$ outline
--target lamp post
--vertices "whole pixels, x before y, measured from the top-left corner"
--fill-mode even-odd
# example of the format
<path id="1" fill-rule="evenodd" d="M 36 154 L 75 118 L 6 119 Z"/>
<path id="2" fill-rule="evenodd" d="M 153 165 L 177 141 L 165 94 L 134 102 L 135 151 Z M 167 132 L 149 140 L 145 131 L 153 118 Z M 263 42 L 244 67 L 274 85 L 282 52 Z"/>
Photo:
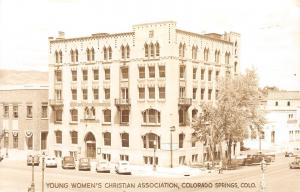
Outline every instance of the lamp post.
<path id="1" fill-rule="evenodd" d="M 170 167 L 173 168 L 173 145 L 172 136 L 172 132 L 176 131 L 175 130 L 175 126 L 171 126 L 170 129 L 170 156 L 171 154 L 170 163 Z"/>
<path id="2" fill-rule="evenodd" d="M 266 161 L 264 160 L 264 156 L 263 159 L 261 162 L 261 167 L 262 175 L 260 189 L 261 192 L 264 192 L 266 187 L 265 182 L 265 177 L 264 173 L 266 168 Z"/>
<path id="3" fill-rule="evenodd" d="M 34 157 L 32 154 L 31 166 L 32 164 L 32 182 L 31 186 L 28 191 L 33 192 L 35 192 L 34 175 Z"/>
<path id="4" fill-rule="evenodd" d="M 9 142 L 8 141 L 9 137 L 9 133 L 7 132 L 5 132 L 6 146 L 6 158 L 8 158 L 8 146 Z"/>
<path id="5" fill-rule="evenodd" d="M 153 145 L 154 149 L 153 160 L 153 171 L 156 171 L 156 146 L 157 144 L 155 139 L 153 142 L 154 147 Z"/>
<path id="6" fill-rule="evenodd" d="M 44 178 L 45 164 L 45 154 L 43 151 L 42 158 L 42 192 L 44 192 Z"/>

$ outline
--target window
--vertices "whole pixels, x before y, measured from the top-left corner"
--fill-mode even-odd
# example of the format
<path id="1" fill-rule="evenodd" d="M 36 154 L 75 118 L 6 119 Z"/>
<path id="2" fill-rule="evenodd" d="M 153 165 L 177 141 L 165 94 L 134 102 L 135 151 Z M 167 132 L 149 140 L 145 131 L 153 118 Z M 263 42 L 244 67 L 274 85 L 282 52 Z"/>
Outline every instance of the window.
<path id="1" fill-rule="evenodd" d="M 157 43 L 155 44 L 156 56 L 160 56 L 160 48 L 159 43 Z"/>
<path id="2" fill-rule="evenodd" d="M 152 42 L 150 45 L 150 56 L 153 57 L 154 57 L 154 46 Z"/>
<path id="3" fill-rule="evenodd" d="M 87 55 L 87 61 L 94 61 L 95 59 L 95 55 L 94 48 L 89 49 L 88 47 L 86 51 Z"/>
<path id="4" fill-rule="evenodd" d="M 155 99 L 155 88 L 154 87 L 150 87 L 148 88 L 149 94 L 149 99 Z"/>
<path id="5" fill-rule="evenodd" d="M 87 81 L 88 79 L 88 71 L 86 70 L 82 70 L 83 80 L 83 81 Z"/>
<path id="6" fill-rule="evenodd" d="M 160 123 L 160 112 L 154 109 L 148 109 L 142 112 L 143 118 L 143 123 L 147 123 L 145 124 L 149 123 L 156 124 Z"/>
<path id="7" fill-rule="evenodd" d="M 111 133 L 107 132 L 106 131 L 103 135 L 104 139 L 104 145 L 107 146 L 111 146 Z"/>
<path id="8" fill-rule="evenodd" d="M 145 99 L 145 88 L 139 88 L 139 99 Z"/>
<path id="9" fill-rule="evenodd" d="M 197 68 L 193 68 L 193 79 L 196 79 L 197 75 L 196 74 L 197 72 Z"/>
<path id="10" fill-rule="evenodd" d="M 27 116 L 25 117 L 30 118 L 34 117 L 33 116 L 32 111 L 32 106 L 27 106 Z"/>
<path id="11" fill-rule="evenodd" d="M 180 69 L 180 78 L 185 78 L 185 66 L 182 66 L 181 64 Z"/>
<path id="12" fill-rule="evenodd" d="M 121 58 L 124 59 L 125 59 L 125 48 L 122 44 L 121 49 Z"/>
<path id="13" fill-rule="evenodd" d="M 56 63 L 62 63 L 63 55 L 62 56 L 62 52 L 61 49 L 58 53 L 57 50 L 55 53 Z"/>
<path id="14" fill-rule="evenodd" d="M 192 157 L 192 161 L 193 163 L 198 162 L 198 154 L 193 154 Z"/>
<path id="15" fill-rule="evenodd" d="M 130 58 L 130 49 L 128 45 L 126 47 L 126 54 L 127 58 Z"/>
<path id="16" fill-rule="evenodd" d="M 164 78 L 165 76 L 165 66 L 159 66 L 159 76 L 160 78 Z"/>
<path id="17" fill-rule="evenodd" d="M 78 144 L 78 132 L 76 131 L 71 131 L 70 135 L 71 133 L 71 143 L 74 144 Z"/>
<path id="18" fill-rule="evenodd" d="M 129 147 L 129 134 L 127 133 L 122 133 L 121 136 L 122 143 L 122 147 Z"/>
<path id="19" fill-rule="evenodd" d="M 83 99 L 83 100 L 87 100 L 88 98 L 88 93 L 87 89 L 82 89 Z"/>
<path id="20" fill-rule="evenodd" d="M 197 59 L 197 55 L 198 47 L 197 46 L 193 46 L 192 49 L 192 59 L 195 60 Z"/>
<path id="21" fill-rule="evenodd" d="M 201 100 L 204 100 L 205 89 L 203 87 L 201 90 Z"/>
<path id="22" fill-rule="evenodd" d="M 105 46 L 103 49 L 103 54 L 104 60 L 107 60 L 108 59 L 107 54 L 107 50 Z"/>
<path id="23" fill-rule="evenodd" d="M 180 87 L 179 92 L 179 98 L 185 98 L 185 87 Z"/>
<path id="24" fill-rule="evenodd" d="M 139 78 L 145 78 L 145 67 L 139 67 Z"/>
<path id="25" fill-rule="evenodd" d="M 94 107 L 88 108 L 90 107 L 85 107 L 84 112 L 84 119 L 95 119 L 96 115 L 96 112 Z"/>
<path id="26" fill-rule="evenodd" d="M 236 74 L 237 70 L 238 64 L 236 61 L 234 64 L 234 71 Z"/>
<path id="27" fill-rule="evenodd" d="M 71 116 L 71 121 L 73 122 L 77 122 L 78 120 L 78 110 L 76 109 L 72 109 L 70 110 Z"/>
<path id="28" fill-rule="evenodd" d="M 62 80 L 62 71 L 60 70 L 56 70 L 55 72 L 55 76 L 56 82 L 61 82 Z"/>
<path id="29" fill-rule="evenodd" d="M 71 57 L 71 61 L 72 63 L 77 62 L 78 62 L 78 51 L 76 48 L 73 52 L 73 50 L 70 51 Z"/>
<path id="30" fill-rule="evenodd" d="M 149 133 L 145 134 L 143 137 L 142 135 L 143 143 L 143 147 L 146 148 L 153 148 L 160 149 L 160 136 L 157 135 L 153 133 Z"/>
<path id="31" fill-rule="evenodd" d="M 110 80 L 110 69 L 106 69 L 104 70 L 105 72 L 105 80 Z"/>
<path id="32" fill-rule="evenodd" d="M 58 100 L 62 100 L 62 91 L 60 89 L 56 89 L 55 92 L 55 99 Z"/>
<path id="33" fill-rule="evenodd" d="M 120 116 L 121 120 L 121 123 L 128 123 L 129 121 L 129 110 L 121 110 L 120 114 L 121 112 L 121 118 Z"/>
<path id="34" fill-rule="evenodd" d="M 99 98 L 99 90 L 97 89 L 93 89 L 94 100 L 98 100 Z"/>
<path id="35" fill-rule="evenodd" d="M 111 154 L 103 153 L 102 152 L 102 157 L 104 160 L 111 161 Z"/>
<path id="36" fill-rule="evenodd" d="M 185 156 L 179 156 L 179 164 L 181 165 L 185 165 L 186 164 L 185 160 Z"/>
<path id="37" fill-rule="evenodd" d="M 62 110 L 55 110 L 55 115 L 54 113 L 55 118 L 55 122 L 61 122 L 62 120 Z"/>
<path id="38" fill-rule="evenodd" d="M 178 113 L 179 113 L 179 124 L 181 125 L 185 125 L 185 111 L 182 109 L 180 109 Z"/>
<path id="39" fill-rule="evenodd" d="M 287 104 L 287 106 L 290 106 L 290 101 L 288 101 Z"/>
<path id="40" fill-rule="evenodd" d="M 125 68 L 121 68 L 121 75 L 122 79 L 128 79 L 128 68 L 127 67 Z"/>
<path id="41" fill-rule="evenodd" d="M 193 99 L 196 99 L 197 88 L 193 88 Z"/>
<path id="42" fill-rule="evenodd" d="M 18 118 L 18 107 L 19 106 L 15 105 L 13 107 L 13 116 L 14 118 Z"/>
<path id="43" fill-rule="evenodd" d="M 55 157 L 60 158 L 62 157 L 62 151 L 60 150 L 55 150 L 54 149 Z"/>
<path id="44" fill-rule="evenodd" d="M 13 147 L 14 149 L 18 148 L 18 134 L 14 135 L 13 136 Z"/>
<path id="45" fill-rule="evenodd" d="M 45 150 L 47 147 L 47 138 L 48 132 L 41 132 L 41 150 Z"/>
<path id="46" fill-rule="evenodd" d="M 208 100 L 211 100 L 212 98 L 212 89 L 209 89 L 208 92 Z"/>
<path id="47" fill-rule="evenodd" d="M 145 57 L 148 57 L 149 56 L 148 52 L 149 52 L 148 44 L 145 43 L 144 46 L 145 53 Z"/>
<path id="48" fill-rule="evenodd" d="M 109 122 L 110 124 L 111 120 L 111 110 L 107 109 L 103 111 L 104 117 L 104 122 L 108 123 Z"/>
<path id="49" fill-rule="evenodd" d="M 154 36 L 154 32 L 155 31 L 151 30 L 149 32 L 149 38 L 153 38 Z"/>
<path id="50" fill-rule="evenodd" d="M 159 87 L 159 99 L 165 99 L 165 87 Z"/>
<path id="51" fill-rule="evenodd" d="M 109 60 L 113 59 L 112 58 L 112 49 L 109 45 L 108 50 L 109 55 L 108 53 L 109 57 Z"/>
<path id="52" fill-rule="evenodd" d="M 106 88 L 104 90 L 105 96 L 105 100 L 111 99 L 110 98 L 110 89 Z"/>
<path id="53" fill-rule="evenodd" d="M 184 138 L 184 134 L 182 133 L 180 134 L 179 135 L 179 148 L 183 148 Z"/>
<path id="54" fill-rule="evenodd" d="M 99 80 L 99 70 L 98 69 L 94 69 L 93 72 L 93 76 L 95 81 L 98 80 Z"/>
<path id="55" fill-rule="evenodd" d="M 205 69 L 201 69 L 201 80 L 204 80 L 205 76 Z"/>
<path id="56" fill-rule="evenodd" d="M 26 138 L 26 142 L 27 148 L 28 150 L 32 150 L 33 148 L 33 135 L 31 135 L 31 136 Z M 5 138 L 7 138 L 6 136 Z"/>
<path id="57" fill-rule="evenodd" d="M 230 53 L 226 52 L 225 55 L 225 64 L 227 64 L 228 66 L 230 59 Z"/>
<path id="58" fill-rule="evenodd" d="M 72 75 L 72 81 L 77 81 L 77 70 L 73 70 L 71 71 Z"/>
<path id="59" fill-rule="evenodd" d="M 154 66 L 150 66 L 148 67 L 149 71 L 149 78 L 155 78 L 155 67 Z"/>
<path id="60" fill-rule="evenodd" d="M 276 101 L 275 104 L 275 106 L 278 106 L 278 101 Z"/>
<path id="61" fill-rule="evenodd" d="M 215 77 L 217 81 L 219 78 L 219 71 L 216 71 Z"/>
<path id="62" fill-rule="evenodd" d="M 211 81 L 212 79 L 212 70 L 209 70 L 208 73 L 208 81 Z"/>
<path id="63" fill-rule="evenodd" d="M 120 160 L 130 161 L 129 160 L 129 156 L 127 155 L 120 155 Z"/>
<path id="64" fill-rule="evenodd" d="M 197 117 L 198 111 L 197 109 L 193 109 L 192 112 L 192 117 L 193 119 Z"/>
<path id="65" fill-rule="evenodd" d="M 62 131 L 55 131 L 56 139 L 56 143 L 58 144 L 62 144 Z"/>
<path id="66" fill-rule="evenodd" d="M 9 116 L 9 106 L 8 105 L 4 105 L 3 110 L 4 111 L 3 116 L 4 118 L 8 118 Z"/>
<path id="67" fill-rule="evenodd" d="M 204 61 L 208 61 L 209 55 L 209 50 L 210 49 L 206 48 L 204 50 Z"/>
<path id="68" fill-rule="evenodd" d="M 219 91 L 220 90 L 216 90 L 215 95 L 215 99 L 217 100 L 218 99 Z"/>
<path id="69" fill-rule="evenodd" d="M 73 89 L 71 90 L 72 92 L 72 100 L 77 100 L 77 89 Z"/>
<path id="70" fill-rule="evenodd" d="M 42 111 L 41 118 L 47 118 L 48 116 L 48 106 L 46 105 L 42 105 Z"/>
<path id="71" fill-rule="evenodd" d="M 219 63 L 220 52 L 221 51 L 217 50 L 215 52 L 215 63 L 219 64 L 217 63 Z"/>
<path id="72" fill-rule="evenodd" d="M 179 46 L 179 57 L 182 57 L 180 58 L 185 57 L 185 50 L 186 46 L 184 42 L 184 44 L 180 43 Z"/>
<path id="73" fill-rule="evenodd" d="M 192 133 L 191 139 L 192 143 L 191 141 L 192 147 L 193 147 L 197 146 L 196 145 L 197 138 L 196 133 Z"/>

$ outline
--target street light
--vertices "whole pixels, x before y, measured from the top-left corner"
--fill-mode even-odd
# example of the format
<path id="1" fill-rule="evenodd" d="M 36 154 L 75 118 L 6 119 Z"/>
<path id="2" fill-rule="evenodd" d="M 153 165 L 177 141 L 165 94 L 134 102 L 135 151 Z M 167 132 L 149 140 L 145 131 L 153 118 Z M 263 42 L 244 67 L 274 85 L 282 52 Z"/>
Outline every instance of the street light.
<path id="1" fill-rule="evenodd" d="M 156 171 L 156 146 L 157 144 L 155 139 L 153 142 L 154 151 L 153 160 L 153 171 Z"/>
<path id="2" fill-rule="evenodd" d="M 170 163 L 170 167 L 173 168 L 173 145 L 172 136 L 172 132 L 176 131 L 175 130 L 175 126 L 171 126 L 170 129 L 170 156 L 171 154 Z"/>
<path id="3" fill-rule="evenodd" d="M 28 192 L 35 192 L 34 176 L 34 155 L 32 155 L 32 157 L 30 158 L 32 158 L 31 162 L 32 168 L 32 181 L 31 185 L 28 189 Z"/>

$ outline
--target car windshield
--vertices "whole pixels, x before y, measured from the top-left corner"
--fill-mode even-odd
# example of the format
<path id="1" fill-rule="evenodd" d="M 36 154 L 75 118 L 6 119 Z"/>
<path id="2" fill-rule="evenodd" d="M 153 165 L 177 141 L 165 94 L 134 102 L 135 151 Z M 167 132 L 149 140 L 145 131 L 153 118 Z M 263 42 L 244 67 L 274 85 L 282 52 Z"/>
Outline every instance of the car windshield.
<path id="1" fill-rule="evenodd" d="M 67 161 L 73 161 L 73 157 L 64 157 L 64 160 Z"/>

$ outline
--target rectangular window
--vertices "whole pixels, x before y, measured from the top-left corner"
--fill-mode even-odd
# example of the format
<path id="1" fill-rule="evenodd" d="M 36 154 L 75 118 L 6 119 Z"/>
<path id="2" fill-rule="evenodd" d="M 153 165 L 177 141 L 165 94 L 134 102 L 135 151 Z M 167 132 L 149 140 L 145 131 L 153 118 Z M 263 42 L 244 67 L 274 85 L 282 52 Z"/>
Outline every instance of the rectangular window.
<path id="1" fill-rule="evenodd" d="M 13 116 L 14 118 L 18 118 L 18 107 L 19 106 L 15 105 L 13 107 Z"/>
<path id="2" fill-rule="evenodd" d="M 179 164 L 181 165 L 185 165 L 185 156 L 179 156 Z"/>
<path id="3" fill-rule="evenodd" d="M 128 123 L 129 121 L 129 110 L 121 110 L 121 123 Z"/>
<path id="4" fill-rule="evenodd" d="M 7 148 L 8 148 L 9 144 L 9 137 L 4 137 L 4 147 Z"/>
<path id="5" fill-rule="evenodd" d="M 104 89 L 105 94 L 105 98 L 106 100 L 110 99 L 110 89 Z"/>
<path id="6" fill-rule="evenodd" d="M 105 69 L 104 73 L 105 71 L 105 80 L 110 80 L 110 69 Z"/>
<path id="7" fill-rule="evenodd" d="M 145 88 L 139 88 L 139 99 L 145 99 Z"/>
<path id="8" fill-rule="evenodd" d="M 205 89 L 202 88 L 201 91 L 201 100 L 204 100 Z"/>
<path id="9" fill-rule="evenodd" d="M 122 79 L 128 79 L 128 68 L 127 67 L 125 68 L 121 68 L 121 75 Z"/>
<path id="10" fill-rule="evenodd" d="M 150 87 L 148 88 L 149 94 L 149 99 L 155 99 L 155 88 L 154 87 Z"/>
<path id="11" fill-rule="evenodd" d="M 219 78 L 219 71 L 216 71 L 215 78 L 217 81 Z"/>
<path id="12" fill-rule="evenodd" d="M 180 66 L 180 78 L 185 78 L 185 66 Z"/>
<path id="13" fill-rule="evenodd" d="M 56 110 L 55 113 L 55 122 L 61 122 L 62 120 L 62 110 Z"/>
<path id="14" fill-rule="evenodd" d="M 94 69 L 93 72 L 94 81 L 95 80 L 99 80 L 99 70 L 98 69 Z"/>
<path id="15" fill-rule="evenodd" d="M 129 156 L 127 155 L 120 155 L 120 160 L 130 161 L 129 160 Z"/>
<path id="16" fill-rule="evenodd" d="M 56 70 L 55 72 L 56 82 L 61 82 L 62 80 L 62 71 L 60 70 Z"/>
<path id="17" fill-rule="evenodd" d="M 83 99 L 83 100 L 87 100 L 88 98 L 88 93 L 87 89 L 82 89 Z"/>
<path id="18" fill-rule="evenodd" d="M 149 71 L 149 78 L 155 78 L 155 67 L 154 66 L 150 66 L 148 67 Z"/>
<path id="19" fill-rule="evenodd" d="M 165 66 L 159 66 L 159 76 L 160 78 L 164 78 L 165 76 Z"/>
<path id="20" fill-rule="evenodd" d="M 4 118 L 8 118 L 9 116 L 9 106 L 8 105 L 4 105 L 3 110 L 3 116 Z"/>
<path id="21" fill-rule="evenodd" d="M 180 87 L 179 94 L 179 98 L 185 98 L 185 87 Z"/>
<path id="22" fill-rule="evenodd" d="M 48 132 L 41 132 L 41 150 L 45 150 L 47 147 L 47 138 Z"/>
<path id="23" fill-rule="evenodd" d="M 77 70 L 73 70 L 71 71 L 72 75 L 72 81 L 77 81 Z"/>
<path id="24" fill-rule="evenodd" d="M 161 99 L 165 99 L 165 87 L 159 87 L 159 98 Z"/>
<path id="25" fill-rule="evenodd" d="M 30 118 L 32 118 L 33 114 L 32 113 L 32 106 L 27 106 L 27 116 L 25 117 Z"/>
<path id="26" fill-rule="evenodd" d="M 196 99 L 197 88 L 193 88 L 193 99 Z"/>
<path id="27" fill-rule="evenodd" d="M 58 100 L 62 100 L 62 91 L 60 89 L 56 89 L 55 92 L 55 99 Z"/>
<path id="28" fill-rule="evenodd" d="M 60 150 L 55 150 L 54 149 L 55 157 L 60 158 L 62 157 L 62 151 Z"/>
<path id="29" fill-rule="evenodd" d="M 103 153 L 102 152 L 102 157 L 104 160 L 111 161 L 111 154 Z"/>
<path id="30" fill-rule="evenodd" d="M 211 81 L 212 79 L 212 70 L 209 70 L 208 73 L 208 81 Z"/>
<path id="31" fill-rule="evenodd" d="M 198 162 L 198 154 L 194 154 L 193 156 L 192 154 L 192 162 Z"/>
<path id="32" fill-rule="evenodd" d="M 208 100 L 211 100 L 212 96 L 212 89 L 209 89 L 208 92 Z"/>
<path id="33" fill-rule="evenodd" d="M 83 81 L 87 81 L 88 79 L 88 70 L 82 70 L 82 73 Z"/>
<path id="34" fill-rule="evenodd" d="M 139 67 L 139 78 L 144 79 L 145 77 L 145 67 Z"/>
<path id="35" fill-rule="evenodd" d="M 14 149 L 18 148 L 18 135 L 13 135 L 13 148 L 16 148 Z"/>
<path id="36" fill-rule="evenodd" d="M 193 79 L 196 79 L 197 68 L 193 68 Z"/>
<path id="37" fill-rule="evenodd" d="M 98 100 L 99 98 L 99 90 L 97 89 L 93 89 L 94 100 Z"/>
<path id="38" fill-rule="evenodd" d="M 48 116 L 48 106 L 46 105 L 42 105 L 42 111 L 41 118 L 47 118 Z"/>
<path id="39" fill-rule="evenodd" d="M 57 131 L 55 132 L 56 136 L 56 143 L 58 144 L 62 144 L 62 132 L 61 131 Z"/>
<path id="40" fill-rule="evenodd" d="M 77 89 L 72 89 L 72 100 L 77 100 Z"/>
<path id="41" fill-rule="evenodd" d="M 205 69 L 201 69 L 201 80 L 204 80 L 205 76 Z"/>
<path id="42" fill-rule="evenodd" d="M 78 133 L 76 131 L 72 131 L 71 134 L 71 140 L 72 144 L 78 144 Z"/>

